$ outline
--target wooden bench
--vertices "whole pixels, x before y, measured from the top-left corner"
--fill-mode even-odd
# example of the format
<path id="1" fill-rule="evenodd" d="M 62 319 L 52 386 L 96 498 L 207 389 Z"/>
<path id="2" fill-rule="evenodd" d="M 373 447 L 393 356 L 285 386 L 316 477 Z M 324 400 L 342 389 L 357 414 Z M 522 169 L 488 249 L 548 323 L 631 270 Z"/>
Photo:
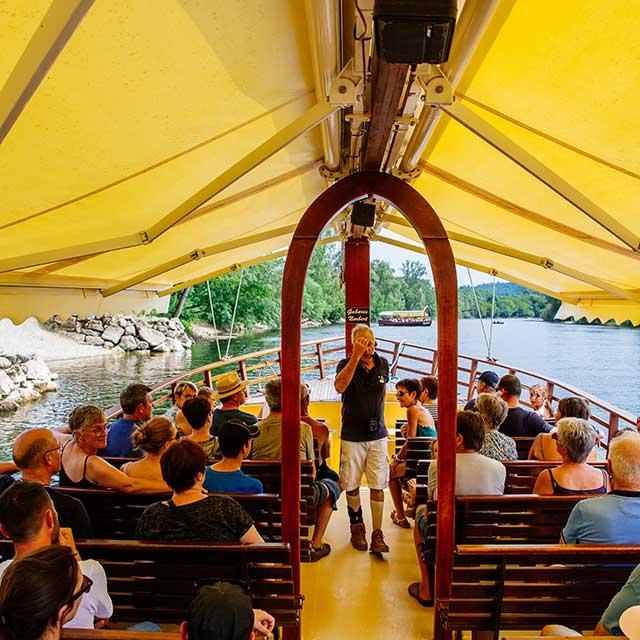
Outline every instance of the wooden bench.
<path id="1" fill-rule="evenodd" d="M 505 483 L 505 494 L 532 494 L 537 477 L 543 470 L 552 469 L 560 465 L 560 461 L 537 461 L 519 460 L 517 461 L 503 461 L 507 473 Z M 421 459 L 416 464 L 416 504 L 424 504 L 427 500 L 428 467 L 432 460 Z M 589 464 L 599 469 L 606 469 L 608 464 L 604 461 L 594 461 Z"/>
<path id="2" fill-rule="evenodd" d="M 579 501 L 593 496 L 556 496 L 507 495 L 503 496 L 461 496 L 456 498 L 456 544 L 508 545 L 529 544 L 555 544 L 559 542 L 562 530 L 574 505 Z M 435 563 L 437 501 L 429 501 L 427 505 L 426 524 L 426 536 L 422 550 L 423 558 L 428 565 Z"/>
<path id="3" fill-rule="evenodd" d="M 534 441 L 536 437 L 514 437 L 517 452 L 519 460 L 527 460 L 529 452 Z"/>
<path id="4" fill-rule="evenodd" d="M 458 631 L 491 631 L 495 640 L 499 637 L 500 630 L 540 630 L 545 624 L 560 624 L 579 630 L 590 630 L 594 628 L 613 597 L 625 583 L 630 573 L 640 561 L 640 546 L 578 545 L 526 545 L 506 546 L 460 545 L 455 549 L 451 596 L 448 600 L 437 598 L 436 613 L 446 629 Z"/>
<path id="5" fill-rule="evenodd" d="M 279 543 L 268 543 L 257 545 L 239 545 L 103 540 L 77 541 L 77 548 L 82 557 L 99 561 L 107 574 L 108 590 L 114 605 L 113 622 L 131 624 L 148 620 L 160 624 L 178 624 L 184 619 L 186 610 L 194 595 L 194 582 L 200 579 L 211 578 L 240 580 L 246 584 L 255 608 L 266 610 L 275 617 L 279 627 L 299 627 L 303 597 L 294 591 L 290 549 L 288 545 Z M 0 552 L 4 560 L 13 556 L 13 544 L 9 541 L 0 541 Z"/>
<path id="6" fill-rule="evenodd" d="M 180 632 L 149 632 L 103 629 L 98 630 L 90 629 L 63 629 L 62 640 L 180 640 Z"/>

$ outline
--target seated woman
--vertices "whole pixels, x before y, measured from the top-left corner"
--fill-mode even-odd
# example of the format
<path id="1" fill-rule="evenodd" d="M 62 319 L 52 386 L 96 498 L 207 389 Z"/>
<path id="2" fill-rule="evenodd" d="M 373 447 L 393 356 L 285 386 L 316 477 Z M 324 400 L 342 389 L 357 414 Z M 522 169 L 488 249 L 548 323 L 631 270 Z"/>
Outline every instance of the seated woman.
<path id="1" fill-rule="evenodd" d="M 547 461 L 561 461 L 562 457 L 557 447 L 557 441 L 554 437 L 554 432 L 549 433 L 541 433 L 535 438 L 528 455 L 528 459 Z M 584 398 L 576 397 L 568 397 L 560 400 L 555 415 L 556 424 L 560 419 L 570 417 L 579 418 L 588 421 L 591 416 L 588 402 Z M 589 460 L 597 460 L 597 454 L 595 448 L 589 455 Z"/>
<path id="2" fill-rule="evenodd" d="M 219 458 L 217 454 L 218 447 L 217 438 L 212 435 L 210 431 L 212 424 L 212 412 L 209 401 L 201 397 L 197 397 L 185 402 L 182 408 L 182 412 L 188 423 L 192 431 L 186 438 L 202 447 L 207 459 L 207 464 L 211 464 Z"/>
<path id="3" fill-rule="evenodd" d="M 197 386 L 193 383 L 189 381 L 181 381 L 175 387 L 173 393 L 174 404 L 164 413 L 164 417 L 168 418 L 174 422 L 178 429 L 178 437 L 182 437 L 191 433 L 191 429 L 182 415 L 181 409 L 185 402 L 197 396 L 198 392 Z"/>
<path id="4" fill-rule="evenodd" d="M 401 406 L 407 410 L 406 431 L 404 426 L 402 430 L 406 438 L 421 437 L 436 437 L 437 433 L 434 426 L 434 421 L 430 413 L 421 405 L 420 398 L 422 388 L 419 379 L 403 379 L 396 384 L 396 395 Z M 399 526 L 405 528 L 411 528 L 406 517 L 403 504 L 401 480 L 406 475 L 406 458 L 409 444 L 406 442 L 395 456 L 390 465 L 389 489 L 392 497 L 395 509 L 390 515 L 392 521 Z"/>
<path id="5" fill-rule="evenodd" d="M 242 506 L 229 497 L 218 495 L 209 495 L 202 489 L 205 477 L 206 459 L 203 449 L 191 440 L 183 439 L 168 449 L 161 458 L 161 467 L 163 479 L 173 492 L 171 500 L 155 503 L 146 508 L 138 521 L 136 529 L 136 537 L 145 540 L 154 540 L 228 543 L 233 542 L 248 544 L 262 543 L 263 539 L 257 531 L 251 518 Z"/>
<path id="6" fill-rule="evenodd" d="M 134 447 L 144 452 L 144 457 L 140 460 L 126 463 L 121 467 L 121 471 L 130 477 L 150 480 L 164 484 L 160 466 L 160 460 L 163 453 L 176 441 L 177 429 L 169 419 L 162 417 L 154 417 L 136 430 L 132 435 L 131 440 Z"/>
<path id="7" fill-rule="evenodd" d="M 62 626 L 74 618 L 83 595 L 88 592 L 92 585 L 91 581 L 83 575 L 72 549 L 63 545 L 49 545 L 13 561 L 4 573 L 0 585 L 0 609 L 2 613 L 0 620 L 0 638 L 28 640 L 60 640 L 62 636 Z"/>
<path id="8" fill-rule="evenodd" d="M 518 460 L 516 444 L 514 439 L 498 431 L 499 427 L 506 418 L 509 408 L 505 401 L 492 394 L 483 393 L 478 396 L 476 403 L 476 409 L 483 421 L 485 429 L 485 437 L 483 446 L 480 450 L 480 454 L 496 460 Z"/>
<path id="9" fill-rule="evenodd" d="M 424 407 L 424 408 L 428 410 L 436 424 L 438 419 L 438 405 L 437 401 L 438 393 L 438 377 L 431 375 L 422 377 L 420 381 L 422 388 L 422 393 L 420 396 L 420 401 Z"/>
<path id="10" fill-rule="evenodd" d="M 534 488 L 534 494 L 545 495 L 603 494 L 608 492 L 609 485 L 607 472 L 603 469 L 596 469 L 585 462 L 596 444 L 595 431 L 587 421 L 579 418 L 561 418 L 557 424 L 557 431 L 553 435 L 557 437 L 557 446 L 563 463 L 554 469 L 543 470 L 538 476 Z"/>
<path id="11" fill-rule="evenodd" d="M 548 398 L 548 393 L 546 387 L 543 385 L 534 385 L 529 389 L 531 408 L 545 420 L 554 418 L 554 413 L 550 402 Z"/>
<path id="12" fill-rule="evenodd" d="M 96 454 L 106 446 L 107 438 L 106 418 L 102 410 L 93 405 L 82 405 L 75 408 L 70 414 L 68 424 L 71 436 L 54 431 L 56 437 L 62 445 L 59 480 L 61 486 L 72 486 L 82 488 L 110 488 L 129 493 L 166 493 L 165 483 L 146 479 L 129 477 Z"/>

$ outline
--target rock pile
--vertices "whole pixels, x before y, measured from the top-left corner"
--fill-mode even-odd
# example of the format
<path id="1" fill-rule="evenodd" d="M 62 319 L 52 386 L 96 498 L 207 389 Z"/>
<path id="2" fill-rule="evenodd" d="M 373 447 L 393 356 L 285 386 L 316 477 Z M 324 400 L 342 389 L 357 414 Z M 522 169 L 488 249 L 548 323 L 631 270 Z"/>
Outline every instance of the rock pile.
<path id="1" fill-rule="evenodd" d="M 192 342 L 185 332 L 182 324 L 178 319 L 150 316 L 138 317 L 106 314 L 100 317 L 90 316 L 83 318 L 73 315 L 64 321 L 58 316 L 54 316 L 46 322 L 46 326 L 82 343 L 98 346 L 117 351 L 149 351 L 158 352 L 181 351 L 191 348 Z"/>
<path id="2" fill-rule="evenodd" d="M 58 375 L 51 372 L 45 362 L 31 355 L 18 355 L 0 354 L 0 414 L 15 411 L 21 404 L 38 400 L 45 392 L 57 391 L 58 387 L 56 381 Z"/>

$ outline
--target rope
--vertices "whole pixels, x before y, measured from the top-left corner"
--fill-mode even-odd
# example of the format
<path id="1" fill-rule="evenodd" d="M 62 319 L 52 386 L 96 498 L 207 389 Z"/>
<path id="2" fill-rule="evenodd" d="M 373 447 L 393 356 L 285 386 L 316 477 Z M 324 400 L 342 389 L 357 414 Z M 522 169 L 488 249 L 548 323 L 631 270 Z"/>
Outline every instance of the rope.
<path id="1" fill-rule="evenodd" d="M 472 278 L 470 269 L 467 266 L 467 271 L 469 279 L 472 289 L 473 295 L 475 302 L 479 320 L 481 325 L 482 331 L 487 349 L 489 357 L 490 355 L 490 345 L 485 328 L 475 288 Z"/>
<path id="2" fill-rule="evenodd" d="M 244 270 L 240 270 L 240 276 L 236 296 L 232 317 L 229 333 L 227 341 L 227 345 L 225 354 L 224 359 L 228 359 L 233 331 L 236 315 L 239 299 L 240 292 L 242 284 Z"/>
<path id="3" fill-rule="evenodd" d="M 491 359 L 492 338 L 493 334 L 493 327 L 495 316 L 495 305 L 496 283 L 496 276 L 494 272 L 493 277 L 493 286 L 492 299 L 491 320 L 489 337 L 488 352 L 488 359 Z"/>
<path id="4" fill-rule="evenodd" d="M 210 288 L 210 282 L 211 281 L 207 280 L 207 289 L 211 315 L 212 319 L 212 323 L 214 328 L 217 348 L 219 359 L 220 361 L 222 358 L 219 339 L 216 323 Z"/>

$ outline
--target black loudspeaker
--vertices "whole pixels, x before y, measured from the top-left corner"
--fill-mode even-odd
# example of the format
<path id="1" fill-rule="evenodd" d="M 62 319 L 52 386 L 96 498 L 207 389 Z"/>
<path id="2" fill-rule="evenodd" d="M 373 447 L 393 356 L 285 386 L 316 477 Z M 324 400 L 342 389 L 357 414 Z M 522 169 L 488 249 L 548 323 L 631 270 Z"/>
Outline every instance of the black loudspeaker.
<path id="1" fill-rule="evenodd" d="M 457 14 L 457 0 L 375 0 L 374 11 L 375 37 L 378 57 L 389 63 L 399 63 L 418 64 L 422 63 L 439 64 L 448 60 Z"/>
<path id="2" fill-rule="evenodd" d="M 373 227 L 375 222 L 375 213 L 376 209 L 375 204 L 360 201 L 353 204 L 351 216 L 351 222 L 353 226 Z"/>

